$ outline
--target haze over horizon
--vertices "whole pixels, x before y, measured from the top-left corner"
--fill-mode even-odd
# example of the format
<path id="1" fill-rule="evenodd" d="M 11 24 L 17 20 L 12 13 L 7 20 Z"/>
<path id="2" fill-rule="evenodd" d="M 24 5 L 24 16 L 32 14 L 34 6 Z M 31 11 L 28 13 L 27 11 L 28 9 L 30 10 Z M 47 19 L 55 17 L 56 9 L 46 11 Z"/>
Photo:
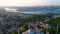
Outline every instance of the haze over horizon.
<path id="1" fill-rule="evenodd" d="M 49 5 L 47 6 L 52 5 L 58 5 L 59 7 L 60 3 L 60 0 L 0 0 L 0 6 L 40 6 Z"/>

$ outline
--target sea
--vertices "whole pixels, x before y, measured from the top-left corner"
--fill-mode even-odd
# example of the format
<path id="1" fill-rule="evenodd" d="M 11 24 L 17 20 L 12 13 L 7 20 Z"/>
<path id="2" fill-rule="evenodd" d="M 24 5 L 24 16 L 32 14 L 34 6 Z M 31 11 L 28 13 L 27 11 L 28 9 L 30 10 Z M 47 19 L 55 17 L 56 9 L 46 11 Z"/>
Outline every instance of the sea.
<path id="1" fill-rule="evenodd" d="M 56 9 L 54 10 L 45 10 L 33 11 L 27 11 L 21 12 L 19 13 L 30 14 L 60 14 L 60 9 Z"/>

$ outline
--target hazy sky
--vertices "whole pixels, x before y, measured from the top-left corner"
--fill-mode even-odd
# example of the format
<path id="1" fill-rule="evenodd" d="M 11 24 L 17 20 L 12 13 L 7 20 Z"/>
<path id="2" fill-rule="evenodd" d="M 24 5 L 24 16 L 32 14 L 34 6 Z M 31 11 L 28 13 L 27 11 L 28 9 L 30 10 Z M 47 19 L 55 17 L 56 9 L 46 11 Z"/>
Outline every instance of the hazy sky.
<path id="1" fill-rule="evenodd" d="M 60 5 L 60 0 L 0 0 L 0 6 L 38 6 L 41 5 L 39 6 L 44 5 Z"/>

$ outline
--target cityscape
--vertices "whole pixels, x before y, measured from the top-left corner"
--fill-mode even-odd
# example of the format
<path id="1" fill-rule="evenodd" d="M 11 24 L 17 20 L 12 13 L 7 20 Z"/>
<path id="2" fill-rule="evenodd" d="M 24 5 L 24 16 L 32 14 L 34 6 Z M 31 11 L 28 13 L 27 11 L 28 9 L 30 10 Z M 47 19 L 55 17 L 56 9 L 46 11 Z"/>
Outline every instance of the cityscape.
<path id="1" fill-rule="evenodd" d="M 41 6 L 37 6 L 37 7 L 3 7 L 3 8 L 0 8 L 0 34 L 25 34 L 25 33 L 28 33 L 28 30 L 30 30 L 31 29 L 31 27 L 34 27 L 35 28 L 35 26 L 33 24 L 35 24 L 35 21 L 37 25 L 39 22 L 41 25 L 39 26 L 40 29 L 40 26 L 41 26 L 42 29 L 45 28 L 43 31 L 47 34 L 48 33 L 49 34 L 50 33 L 50 34 L 55 34 L 55 32 L 56 32 L 56 34 L 58 34 L 60 30 L 59 28 L 60 28 L 60 6 L 56 6 L 54 7 L 54 6 L 43 6 L 42 8 Z M 46 31 L 45 31 L 47 29 L 50 30 L 46 33 Z M 30 12 L 30 13 L 25 13 L 25 12 Z M 37 13 L 39 11 L 40 13 Z M 41 11 L 44 13 L 41 13 Z M 55 32 L 52 32 L 52 31 L 55 31 Z M 11 11 L 10 13 L 9 11 Z M 16 12 L 14 12 L 15 10 Z M 49 13 L 47 11 L 49 11 Z M 35 14 L 34 12 L 36 12 Z M 42 22 L 42 24 L 40 22 Z M 49 25 L 47 26 L 47 24 Z M 46 9 L 46 12 L 45 12 Z M 27 32 L 24 32 L 27 31 Z M 42 34 L 43 32 L 41 33 Z M 56 12 L 56 11 L 58 11 Z M 32 26 L 30 27 L 30 26 Z M 44 27 L 42 28 L 42 27 Z M 42 11 L 43 10 L 43 11 Z M 51 11 L 51 12 L 50 12 Z M 56 21 L 56 22 L 55 21 Z M 54 22 L 55 22 L 55 23 Z M 30 24 L 30 25 L 29 25 Z M 45 24 L 45 25 L 44 25 Z M 44 25 L 44 26 L 43 25 Z M 38 27 L 38 26 L 37 26 Z M 37 29 L 37 28 L 36 28 Z M 56 30 L 56 31 L 55 31 Z"/>
<path id="2" fill-rule="evenodd" d="M 0 34 L 60 34 L 60 0 L 0 0 Z"/>

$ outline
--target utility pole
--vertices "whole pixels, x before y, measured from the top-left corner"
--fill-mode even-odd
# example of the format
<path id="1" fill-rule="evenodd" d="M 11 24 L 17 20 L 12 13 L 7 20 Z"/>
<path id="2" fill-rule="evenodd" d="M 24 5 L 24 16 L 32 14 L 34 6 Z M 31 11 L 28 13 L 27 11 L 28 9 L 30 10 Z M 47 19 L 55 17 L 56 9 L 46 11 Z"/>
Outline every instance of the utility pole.
<path id="1" fill-rule="evenodd" d="M 57 25 L 57 34 L 58 32 L 58 23 Z"/>
<path id="2" fill-rule="evenodd" d="M 18 27 L 18 34 L 20 34 L 19 29 Z"/>
<path id="3" fill-rule="evenodd" d="M 17 26 L 18 34 L 20 34 L 20 32 L 19 29 L 20 31 L 19 26 L 19 17 L 17 17 Z"/>
<path id="4" fill-rule="evenodd" d="M 2 23 L 3 25 L 2 18 L 0 18 L 0 19 L 0 34 L 2 34 L 1 27 Z"/>
<path id="5" fill-rule="evenodd" d="M 16 26 L 17 28 L 18 34 L 20 34 L 19 31 L 18 22 L 16 22 Z"/>
<path id="6" fill-rule="evenodd" d="M 46 34 L 50 34 L 49 33 L 46 29 Z"/>

